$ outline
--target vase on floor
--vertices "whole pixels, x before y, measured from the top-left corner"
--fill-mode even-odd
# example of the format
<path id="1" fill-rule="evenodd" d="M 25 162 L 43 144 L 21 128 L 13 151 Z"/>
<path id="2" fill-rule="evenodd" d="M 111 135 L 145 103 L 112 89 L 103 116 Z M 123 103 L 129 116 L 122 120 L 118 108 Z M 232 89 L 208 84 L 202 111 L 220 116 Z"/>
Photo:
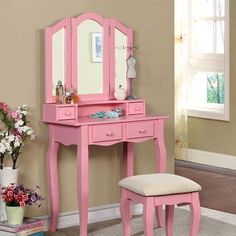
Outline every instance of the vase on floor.
<path id="1" fill-rule="evenodd" d="M 9 185 L 12 183 L 17 183 L 18 179 L 19 171 L 19 169 L 14 169 L 11 167 L 5 167 L 2 169 L 0 169 L 0 189 Z M 2 201 L 0 201 L 0 221 L 5 221 L 7 218 L 5 208 L 5 203 Z"/>
<path id="2" fill-rule="evenodd" d="M 24 216 L 25 211 L 25 207 L 15 206 L 5 206 L 7 218 L 8 224 L 14 225 L 18 225 L 22 224 Z"/>

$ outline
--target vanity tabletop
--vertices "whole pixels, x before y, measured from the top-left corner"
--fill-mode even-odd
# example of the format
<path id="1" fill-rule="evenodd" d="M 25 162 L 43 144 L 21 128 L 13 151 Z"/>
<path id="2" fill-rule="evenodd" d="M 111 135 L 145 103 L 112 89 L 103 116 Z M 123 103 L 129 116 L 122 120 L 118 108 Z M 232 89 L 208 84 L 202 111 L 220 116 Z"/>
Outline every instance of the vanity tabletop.
<path id="1" fill-rule="evenodd" d="M 95 125 L 102 124 L 117 123 L 121 123 L 139 121 L 155 120 L 160 119 L 168 119 L 169 117 L 170 116 L 156 115 L 136 115 L 132 116 L 123 116 L 116 118 L 96 118 L 84 117 L 80 117 L 76 120 L 72 120 L 54 121 L 56 122 L 50 121 L 51 122 L 42 120 L 45 122 L 45 123 L 63 125 L 64 126 L 76 126 L 74 127 L 85 125 Z"/>

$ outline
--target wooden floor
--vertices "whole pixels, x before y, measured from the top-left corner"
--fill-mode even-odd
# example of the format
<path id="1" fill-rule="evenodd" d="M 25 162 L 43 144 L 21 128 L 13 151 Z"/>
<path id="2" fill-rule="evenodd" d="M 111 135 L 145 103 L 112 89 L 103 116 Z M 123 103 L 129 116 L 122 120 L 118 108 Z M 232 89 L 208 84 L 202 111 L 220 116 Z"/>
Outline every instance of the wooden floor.
<path id="1" fill-rule="evenodd" d="M 175 174 L 181 175 L 191 179 L 199 183 L 202 187 L 202 191 L 200 192 L 200 196 L 201 206 L 204 207 L 230 213 L 236 214 L 236 171 L 231 171 L 226 169 L 218 168 L 211 167 L 182 161 L 176 161 L 175 170 Z M 76 226 L 58 230 L 54 233 L 46 232 L 45 236 L 68 236 L 79 235 L 79 226 Z M 89 233 L 110 225 L 116 224 L 120 222 L 120 219 L 110 220 L 112 221 L 101 222 L 90 224 L 88 228 Z"/>
<path id="2" fill-rule="evenodd" d="M 202 186 L 202 190 L 200 193 L 200 198 L 201 206 L 204 207 L 220 211 L 236 214 L 236 171 L 232 171 L 227 169 L 217 168 L 207 166 L 203 165 L 199 165 L 185 162 L 181 162 L 177 161 L 175 167 L 175 174 L 181 175 L 189 178 L 197 182 Z"/>

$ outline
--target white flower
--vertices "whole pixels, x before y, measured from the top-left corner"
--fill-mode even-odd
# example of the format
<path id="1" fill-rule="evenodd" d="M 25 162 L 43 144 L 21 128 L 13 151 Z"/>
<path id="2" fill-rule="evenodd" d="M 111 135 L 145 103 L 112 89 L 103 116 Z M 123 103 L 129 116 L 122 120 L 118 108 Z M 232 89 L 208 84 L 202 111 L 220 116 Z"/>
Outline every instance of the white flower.
<path id="1" fill-rule="evenodd" d="M 11 150 L 11 146 L 9 142 L 6 142 L 4 143 L 7 150 Z"/>
<path id="2" fill-rule="evenodd" d="M 20 146 L 21 144 L 19 140 L 17 140 L 14 142 L 14 146 L 15 148 Z"/>
<path id="3" fill-rule="evenodd" d="M 18 115 L 21 114 L 21 109 L 20 111 L 19 106 L 16 111 L 16 112 Z"/>
<path id="4" fill-rule="evenodd" d="M 23 131 L 22 128 L 23 127 L 18 127 L 17 130 L 17 132 L 21 135 Z"/>
<path id="5" fill-rule="evenodd" d="M 33 131 L 30 127 L 27 131 L 27 135 L 31 136 L 33 133 Z"/>
<path id="6" fill-rule="evenodd" d="M 28 138 L 31 140 L 35 139 L 35 135 L 33 129 L 30 127 L 26 125 L 26 118 L 28 107 L 27 105 L 20 105 L 22 106 L 18 106 L 17 110 L 14 113 L 14 117 L 15 115 L 16 119 L 14 119 L 14 128 L 9 130 L 5 130 L 5 131 L 0 130 L 0 154 L 3 155 L 7 153 L 8 154 L 12 155 L 12 153 L 19 152 L 20 146 L 24 146 L 24 141 Z"/>
<path id="7" fill-rule="evenodd" d="M 15 136 L 14 135 L 10 135 L 8 138 L 9 141 L 11 142 L 15 140 Z"/>
<path id="8" fill-rule="evenodd" d="M 21 126 L 25 123 L 24 122 L 23 120 L 19 120 L 15 123 L 14 127 L 17 128 L 20 126 Z"/>
<path id="9" fill-rule="evenodd" d="M 21 106 L 23 108 L 21 109 L 27 110 L 28 108 L 29 107 L 25 104 Z"/>
<path id="10" fill-rule="evenodd" d="M 4 154 L 6 152 L 6 148 L 4 144 L 2 143 L 0 143 L 0 153 Z"/>
<path id="11" fill-rule="evenodd" d="M 30 128 L 27 126 L 22 126 L 21 128 L 22 132 L 28 132 L 26 131 Z"/>
<path id="12" fill-rule="evenodd" d="M 1 142 L 4 146 L 5 147 L 5 151 L 9 152 L 11 155 L 12 149 L 12 148 L 10 144 L 9 137 L 8 136 L 4 138 L 6 139 L 2 139 Z"/>

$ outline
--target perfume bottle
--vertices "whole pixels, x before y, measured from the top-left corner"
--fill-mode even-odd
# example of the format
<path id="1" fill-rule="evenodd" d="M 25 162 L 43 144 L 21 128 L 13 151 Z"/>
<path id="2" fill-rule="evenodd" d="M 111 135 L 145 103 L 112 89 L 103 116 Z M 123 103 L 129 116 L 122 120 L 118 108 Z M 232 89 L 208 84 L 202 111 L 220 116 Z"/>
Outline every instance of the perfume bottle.
<path id="1" fill-rule="evenodd" d="M 66 104 L 70 104 L 74 103 L 73 98 L 73 93 L 74 95 L 73 88 L 67 88 L 65 91 L 65 102 Z"/>
<path id="2" fill-rule="evenodd" d="M 63 103 L 64 99 L 64 88 L 62 84 L 62 81 L 60 80 L 58 80 L 56 87 L 56 103 Z"/>

